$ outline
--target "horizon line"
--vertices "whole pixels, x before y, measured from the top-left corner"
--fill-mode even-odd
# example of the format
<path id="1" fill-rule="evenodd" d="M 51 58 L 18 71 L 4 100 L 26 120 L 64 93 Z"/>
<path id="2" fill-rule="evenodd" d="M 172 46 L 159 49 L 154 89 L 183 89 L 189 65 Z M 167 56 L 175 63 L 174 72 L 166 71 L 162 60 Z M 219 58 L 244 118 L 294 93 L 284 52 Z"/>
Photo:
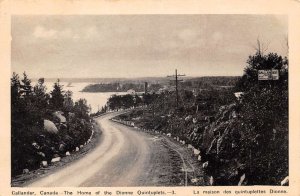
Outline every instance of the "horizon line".
<path id="1" fill-rule="evenodd" d="M 128 79 L 145 78 L 167 78 L 167 76 L 139 76 L 135 77 L 32 77 L 32 79 L 37 79 L 41 78 L 48 79 Z M 201 76 L 180 76 L 182 77 L 189 78 L 206 77 L 240 77 L 243 75 L 203 75 Z"/>

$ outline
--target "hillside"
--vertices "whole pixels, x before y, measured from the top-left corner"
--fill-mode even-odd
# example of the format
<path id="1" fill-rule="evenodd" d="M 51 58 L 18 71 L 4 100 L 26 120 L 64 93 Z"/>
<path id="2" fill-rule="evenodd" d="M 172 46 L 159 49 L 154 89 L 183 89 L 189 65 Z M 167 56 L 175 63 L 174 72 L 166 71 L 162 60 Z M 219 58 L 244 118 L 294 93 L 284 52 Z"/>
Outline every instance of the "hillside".
<path id="1" fill-rule="evenodd" d="M 143 95 L 141 102 L 145 104 L 142 109 L 137 109 L 127 114 L 121 115 L 118 118 L 144 130 L 148 130 L 161 133 L 175 138 L 183 144 L 188 145 L 200 152 L 199 159 L 203 165 L 207 178 L 211 179 L 212 185 L 273 185 L 288 184 L 288 170 L 288 60 L 273 53 L 265 55 L 257 53 L 249 58 L 244 75 L 239 79 L 233 88 L 210 88 L 193 91 L 183 89 L 179 90 L 179 107 L 176 107 L 176 93 L 166 91 L 160 94 Z M 258 76 L 256 69 L 271 69 L 279 69 L 279 79 L 275 81 L 257 81 Z M 115 98 L 108 101 L 108 106 L 119 106 L 114 103 Z M 235 90 L 239 90 L 239 96 L 235 97 Z M 122 97 L 120 97 L 120 103 L 122 103 Z M 127 105 L 131 107 L 135 105 Z"/>

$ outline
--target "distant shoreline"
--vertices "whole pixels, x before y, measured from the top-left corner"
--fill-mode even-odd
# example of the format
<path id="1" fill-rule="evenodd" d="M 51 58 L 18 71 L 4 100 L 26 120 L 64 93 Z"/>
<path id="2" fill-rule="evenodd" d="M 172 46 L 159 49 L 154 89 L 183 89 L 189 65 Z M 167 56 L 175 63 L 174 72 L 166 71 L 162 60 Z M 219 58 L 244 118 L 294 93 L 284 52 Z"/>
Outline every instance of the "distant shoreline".
<path id="1" fill-rule="evenodd" d="M 59 78 L 60 77 L 55 78 L 51 78 L 43 77 L 45 80 L 45 82 L 56 82 L 58 78 L 60 82 L 82 83 L 104 83 L 117 82 L 115 81 L 122 82 L 127 82 L 134 81 L 138 82 L 153 81 L 167 81 L 170 79 L 166 77 L 141 77 L 125 78 L 127 77 L 119 78 Z M 187 80 L 191 79 L 204 78 L 227 78 L 242 77 L 240 76 L 190 76 L 186 77 L 183 77 Z M 40 78 L 32 78 L 32 81 L 36 81 Z"/>

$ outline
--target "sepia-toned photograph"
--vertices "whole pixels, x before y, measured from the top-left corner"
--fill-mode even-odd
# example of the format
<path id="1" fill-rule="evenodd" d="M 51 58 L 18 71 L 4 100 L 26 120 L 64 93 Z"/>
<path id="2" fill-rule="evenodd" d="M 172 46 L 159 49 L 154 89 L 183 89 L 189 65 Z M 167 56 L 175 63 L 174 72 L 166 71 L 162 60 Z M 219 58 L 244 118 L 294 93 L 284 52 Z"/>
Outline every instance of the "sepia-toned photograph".
<path id="1" fill-rule="evenodd" d="M 11 73 L 10 77 L 11 111 L 11 187 L 172 187 L 195 186 L 251 186 L 256 185 L 289 186 L 289 60 L 288 15 L 224 14 L 151 14 L 147 15 L 11 15 Z"/>

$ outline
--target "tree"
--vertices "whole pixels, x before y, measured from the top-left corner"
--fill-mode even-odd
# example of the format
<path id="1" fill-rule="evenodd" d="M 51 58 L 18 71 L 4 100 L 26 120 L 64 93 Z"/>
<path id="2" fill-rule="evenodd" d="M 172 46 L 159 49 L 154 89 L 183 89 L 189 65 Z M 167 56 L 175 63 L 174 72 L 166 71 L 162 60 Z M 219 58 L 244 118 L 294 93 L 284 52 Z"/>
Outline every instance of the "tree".
<path id="1" fill-rule="evenodd" d="M 30 80 L 25 72 L 23 74 L 23 78 L 21 81 L 20 87 L 20 91 L 19 92 L 21 96 L 19 102 L 18 110 L 18 114 L 17 114 L 22 122 L 25 126 L 24 126 L 29 132 L 30 126 L 35 126 L 41 123 L 40 109 L 38 107 L 36 102 L 37 100 L 33 92 L 33 88 L 31 84 L 31 80 Z"/>
<path id="2" fill-rule="evenodd" d="M 11 79 L 11 105 L 12 113 L 11 111 L 12 117 L 13 120 L 15 118 L 13 118 L 18 112 L 18 111 L 20 104 L 20 100 L 21 96 L 20 89 L 21 84 L 20 83 L 19 75 L 14 72 L 13 71 L 13 75 Z"/>
<path id="3" fill-rule="evenodd" d="M 87 104 L 87 103 L 86 99 L 79 99 L 79 100 L 75 102 L 74 108 L 74 112 L 77 117 L 80 118 L 85 119 L 89 119 L 89 116 L 90 108 Z"/>
<path id="4" fill-rule="evenodd" d="M 21 119 L 19 113 L 20 113 L 20 109 L 21 103 L 20 105 L 21 100 L 20 85 L 20 80 L 18 74 L 17 75 L 14 71 L 12 78 L 11 79 L 11 110 L 12 128 L 12 133 L 16 132 L 18 126 L 19 128 L 20 124 L 21 123 L 19 123 Z M 12 136 L 13 138 L 13 133 Z"/>
<path id="5" fill-rule="evenodd" d="M 146 93 L 148 94 L 143 94 L 143 100 L 144 104 L 148 105 L 153 103 L 154 101 L 157 97 L 157 95 L 156 94 L 152 94 Z"/>
<path id="6" fill-rule="evenodd" d="M 135 107 L 141 104 L 142 104 L 142 99 L 137 95 L 136 94 L 133 98 L 134 104 Z"/>
<path id="7" fill-rule="evenodd" d="M 63 109 L 65 113 L 71 112 L 73 110 L 74 104 L 72 97 L 73 92 L 72 94 L 72 92 L 68 90 L 68 91 L 65 92 L 64 96 Z"/>
<path id="8" fill-rule="evenodd" d="M 28 77 L 26 73 L 24 71 L 23 75 L 23 79 L 20 81 L 22 82 L 20 86 L 20 92 L 23 97 L 27 98 L 32 94 L 32 90 L 31 81 Z"/>
<path id="9" fill-rule="evenodd" d="M 122 105 L 121 96 L 116 95 L 112 95 L 108 100 L 108 107 L 112 110 L 114 110 L 120 108 Z"/>
<path id="10" fill-rule="evenodd" d="M 57 82 L 54 83 L 53 90 L 50 92 L 51 96 L 50 101 L 49 99 L 50 105 L 50 107 L 55 110 L 61 110 L 63 108 L 64 98 L 62 87 L 62 85 L 60 85 L 59 80 L 58 78 Z"/>
<path id="11" fill-rule="evenodd" d="M 33 151 L 31 143 L 41 128 L 41 112 L 42 108 L 39 108 L 37 103 L 38 99 L 36 99 L 34 94 L 32 90 L 31 81 L 24 71 L 23 78 L 20 83 L 18 74 L 13 73 L 11 80 L 11 105 L 12 109 L 11 116 L 11 123 L 12 127 L 11 131 L 12 165 L 12 173 L 13 175 L 20 172 L 24 167 L 28 168 L 32 168 L 36 162 L 31 158 L 35 156 Z"/>
<path id="12" fill-rule="evenodd" d="M 274 82 L 276 82 L 276 86 L 280 86 L 286 88 L 287 88 L 288 82 L 288 61 L 287 57 L 282 57 L 275 53 L 270 53 L 266 55 L 265 55 L 260 52 L 256 52 L 256 54 L 252 56 L 249 56 L 248 60 L 247 61 L 248 66 L 244 69 L 244 74 L 241 79 L 240 81 L 239 79 L 237 86 L 237 90 L 242 91 L 248 90 L 253 87 L 262 86 L 271 86 L 271 83 L 275 83 L 272 81 L 258 81 L 258 70 L 266 70 L 275 69 L 279 70 L 279 80 Z"/>
<path id="13" fill-rule="evenodd" d="M 35 106 L 39 109 L 42 116 L 44 117 L 45 114 L 48 107 L 49 102 L 49 98 L 50 98 L 46 91 L 47 89 L 45 85 L 44 84 L 44 78 L 40 78 L 38 81 L 38 83 L 34 86 L 33 90 L 34 98 L 33 96 L 34 100 Z"/>
<path id="14" fill-rule="evenodd" d="M 246 160 L 245 162 L 249 169 L 249 176 L 253 174 L 252 179 L 252 183 L 259 184 L 273 184 L 278 182 L 288 174 L 288 68 L 288 61 L 286 57 L 284 58 L 275 53 L 263 54 L 258 52 L 254 55 L 249 57 L 247 66 L 241 79 L 238 84 L 238 88 L 244 92 L 241 102 L 239 103 L 241 122 L 243 124 L 241 134 L 241 149 L 244 153 L 241 154 L 241 159 Z M 262 69 L 278 69 L 280 74 L 278 81 L 263 81 L 258 84 L 257 70 Z M 261 175 L 256 175 L 258 173 Z"/>
<path id="15" fill-rule="evenodd" d="M 131 95 L 128 94 L 121 96 L 121 108 L 122 106 L 126 108 L 130 108 L 130 107 L 134 106 L 134 97 Z"/>

